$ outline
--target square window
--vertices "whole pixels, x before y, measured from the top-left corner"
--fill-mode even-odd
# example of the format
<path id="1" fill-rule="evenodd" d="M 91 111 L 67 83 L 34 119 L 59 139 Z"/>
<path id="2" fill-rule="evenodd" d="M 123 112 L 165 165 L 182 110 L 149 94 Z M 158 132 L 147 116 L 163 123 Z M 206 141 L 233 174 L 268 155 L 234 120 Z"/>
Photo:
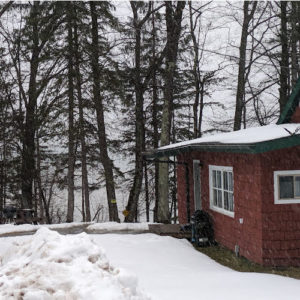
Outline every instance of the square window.
<path id="1" fill-rule="evenodd" d="M 233 185 L 233 174 L 232 167 L 228 167 L 214 166 L 210 165 L 209 168 L 210 195 L 210 205 L 211 209 L 212 209 L 230 216 L 234 218 L 234 208 Z"/>
<path id="2" fill-rule="evenodd" d="M 285 204 L 300 203 L 300 170 L 291 170 L 287 171 L 275 171 L 274 174 L 274 200 L 275 204 Z"/>

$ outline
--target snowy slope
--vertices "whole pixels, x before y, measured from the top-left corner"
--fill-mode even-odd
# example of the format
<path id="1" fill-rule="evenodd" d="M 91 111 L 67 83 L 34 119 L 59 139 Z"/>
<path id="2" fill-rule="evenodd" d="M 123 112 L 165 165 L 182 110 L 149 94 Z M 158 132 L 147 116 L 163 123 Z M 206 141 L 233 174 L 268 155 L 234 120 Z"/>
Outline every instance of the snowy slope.
<path id="1" fill-rule="evenodd" d="M 93 238 L 97 243 L 106 249 L 107 255 L 111 262 L 135 273 L 139 279 L 140 286 L 149 293 L 153 300 L 284 300 L 300 300 L 300 281 L 295 279 L 288 278 L 276 275 L 252 273 L 240 273 L 220 265 L 203 254 L 198 252 L 186 241 L 168 237 L 164 237 L 151 234 L 131 235 L 113 235 L 94 235 Z"/>

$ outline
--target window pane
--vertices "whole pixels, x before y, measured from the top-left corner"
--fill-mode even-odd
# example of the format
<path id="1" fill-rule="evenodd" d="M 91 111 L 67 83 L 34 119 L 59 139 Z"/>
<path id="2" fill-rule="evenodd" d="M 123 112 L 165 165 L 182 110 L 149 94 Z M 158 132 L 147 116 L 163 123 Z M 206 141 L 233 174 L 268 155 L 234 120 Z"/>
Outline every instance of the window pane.
<path id="1" fill-rule="evenodd" d="M 213 189 L 213 202 L 214 206 L 217 206 L 217 202 L 218 204 L 217 199 L 217 190 L 215 189 Z"/>
<path id="2" fill-rule="evenodd" d="M 234 211 L 234 206 L 233 197 L 233 193 L 229 193 L 228 196 L 229 207 L 229 211 Z"/>
<path id="3" fill-rule="evenodd" d="M 224 170 L 223 175 L 223 186 L 224 190 L 228 190 L 228 172 L 225 172 Z"/>
<path id="4" fill-rule="evenodd" d="M 216 187 L 216 172 L 214 169 L 212 173 L 213 181 L 213 187 Z"/>
<path id="5" fill-rule="evenodd" d="M 300 197 L 300 176 L 295 176 L 294 188 L 295 192 L 295 197 Z"/>
<path id="6" fill-rule="evenodd" d="M 224 191 L 224 209 L 229 210 L 229 204 L 228 199 L 229 201 L 228 196 L 228 192 Z"/>
<path id="7" fill-rule="evenodd" d="M 228 178 L 229 186 L 228 190 L 230 191 L 233 191 L 233 173 L 232 172 L 228 172 L 228 176 L 229 180 Z"/>
<path id="8" fill-rule="evenodd" d="M 279 185 L 280 199 L 283 199 L 294 198 L 293 183 L 293 176 L 279 176 Z"/>
<path id="9" fill-rule="evenodd" d="M 221 190 L 217 190 L 218 196 L 217 195 L 218 201 L 218 202 L 217 206 L 221 208 L 222 208 L 222 191 Z"/>
<path id="10" fill-rule="evenodd" d="M 217 179 L 216 177 L 217 181 L 216 179 L 217 186 L 215 187 L 220 188 L 222 187 L 221 178 L 221 173 L 222 175 L 221 171 L 216 171 L 216 173 Z"/>

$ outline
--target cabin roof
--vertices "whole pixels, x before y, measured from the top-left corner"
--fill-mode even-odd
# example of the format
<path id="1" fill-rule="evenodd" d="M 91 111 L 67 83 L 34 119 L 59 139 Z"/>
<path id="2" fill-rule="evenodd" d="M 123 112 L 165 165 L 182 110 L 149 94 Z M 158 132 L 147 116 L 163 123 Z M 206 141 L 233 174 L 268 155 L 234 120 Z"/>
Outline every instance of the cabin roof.
<path id="1" fill-rule="evenodd" d="M 300 93 L 300 77 L 284 109 L 279 118 L 278 123 L 269 125 L 244 129 L 237 131 L 222 133 L 186 141 L 169 145 L 148 151 L 144 153 L 144 158 L 157 158 L 167 156 L 175 156 L 181 153 L 193 151 L 206 151 L 221 152 L 244 153 L 250 153 L 252 154 L 296 146 L 300 145 L 300 123 L 290 123 L 293 115 L 299 103 Z"/>
<path id="2" fill-rule="evenodd" d="M 265 152 L 300 145 L 300 124 L 285 124 L 277 125 L 273 124 L 264 126 L 245 129 L 237 131 L 219 134 L 187 141 L 173 144 L 146 152 L 144 156 L 148 158 L 156 158 L 166 156 L 175 156 L 181 153 L 193 151 L 206 151 L 221 152 L 244 153 L 250 153 L 252 154 Z"/>

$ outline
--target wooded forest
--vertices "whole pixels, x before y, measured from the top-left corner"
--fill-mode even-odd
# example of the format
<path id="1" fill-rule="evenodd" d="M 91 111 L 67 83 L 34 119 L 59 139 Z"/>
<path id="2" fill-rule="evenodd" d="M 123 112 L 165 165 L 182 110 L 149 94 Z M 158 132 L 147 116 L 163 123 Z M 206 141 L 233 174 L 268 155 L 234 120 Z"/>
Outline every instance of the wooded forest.
<path id="1" fill-rule="evenodd" d="M 118 221 L 133 222 L 143 221 L 177 222 L 176 185 L 176 166 L 172 164 L 150 163 L 143 160 L 143 152 L 161 146 L 210 134 L 269 124 L 276 122 L 299 75 L 300 31 L 300 1 L 235 2 L 199 1 L 37 1 L 19 2 L 10 1 L 0 3 L 0 40 L 0 210 L 9 205 L 34 209 L 36 215 L 47 223 L 82 221 Z"/>

